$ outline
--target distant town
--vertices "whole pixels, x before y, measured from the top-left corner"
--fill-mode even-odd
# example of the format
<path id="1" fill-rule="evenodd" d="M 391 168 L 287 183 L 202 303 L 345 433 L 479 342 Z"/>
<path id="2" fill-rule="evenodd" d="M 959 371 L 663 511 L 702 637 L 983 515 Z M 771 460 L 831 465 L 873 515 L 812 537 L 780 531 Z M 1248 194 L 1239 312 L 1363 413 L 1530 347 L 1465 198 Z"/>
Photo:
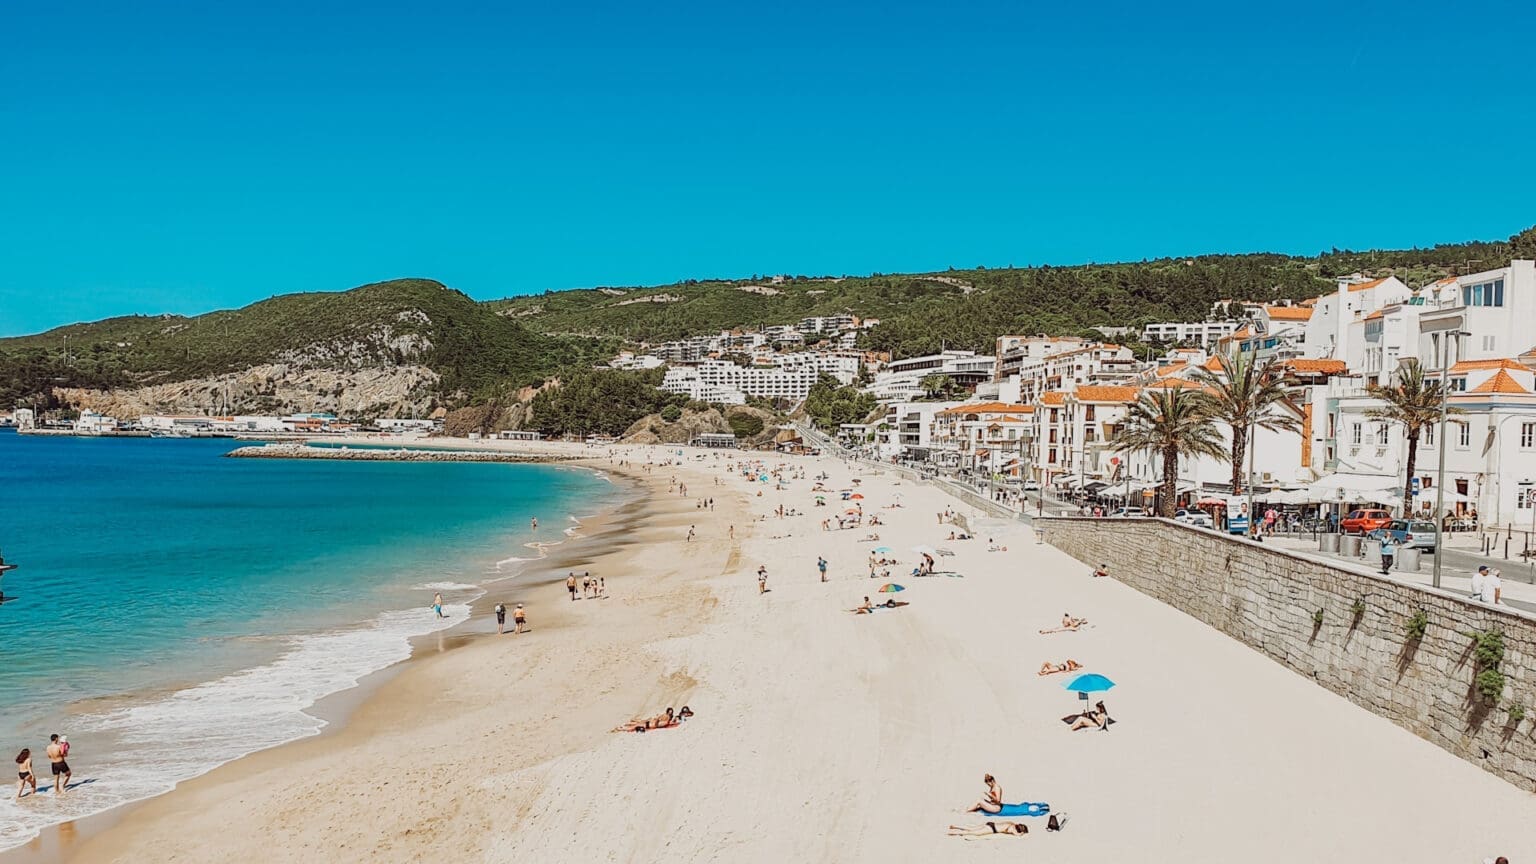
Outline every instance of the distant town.
<path id="1" fill-rule="evenodd" d="M 1452 517 L 1493 525 L 1530 525 L 1536 510 L 1536 263 L 1516 259 L 1508 267 L 1411 286 L 1397 278 L 1346 277 L 1330 293 L 1303 301 L 1268 304 L 1223 300 L 1214 304 L 1206 321 L 1151 323 L 1136 334 L 1144 345 L 1162 346 L 1139 356 L 1111 339 L 1132 336 L 1130 328 L 1101 328 L 1102 340 L 1042 335 L 1001 335 L 992 354 L 955 350 L 899 359 L 858 348 L 860 333 L 880 323 L 852 312 L 656 344 L 640 344 L 607 364 L 615 369 L 666 369 L 659 388 L 704 403 L 737 405 L 760 399 L 793 409 L 825 378 L 872 395 L 882 408 L 877 417 L 833 430 L 842 445 L 880 461 L 918 464 L 1016 497 L 1022 491 L 1055 490 L 1080 500 L 1088 496 L 1129 507 L 1147 504 L 1162 475 L 1155 452 L 1116 449 L 1114 440 L 1134 402 L 1160 388 L 1201 388 L 1199 370 L 1220 375 L 1223 357 L 1273 361 L 1288 394 L 1275 410 L 1291 415 L 1281 429 L 1256 428 L 1244 476 L 1276 500 L 1393 504 L 1406 484 L 1432 491 L 1444 460 L 1444 499 Z M 72 419 L 42 423 L 26 408 L 0 414 L 0 422 L 31 434 L 275 437 L 377 433 L 418 436 L 442 433 L 444 410 L 419 418 L 350 419 L 319 412 L 274 416 L 106 416 L 87 410 Z M 1420 433 L 1414 478 L 1404 477 L 1407 447 L 1403 426 L 1375 416 L 1382 403 L 1368 388 L 1389 385 L 1402 364 L 1411 359 L 1446 386 L 1449 418 L 1445 442 L 1433 426 Z M 1218 458 L 1194 457 L 1179 462 L 1178 491 L 1183 501 L 1233 493 L 1232 467 Z M 500 437 L 536 439 L 535 432 L 508 430 Z M 1426 513 L 1434 496 L 1423 493 L 1415 504 Z"/>

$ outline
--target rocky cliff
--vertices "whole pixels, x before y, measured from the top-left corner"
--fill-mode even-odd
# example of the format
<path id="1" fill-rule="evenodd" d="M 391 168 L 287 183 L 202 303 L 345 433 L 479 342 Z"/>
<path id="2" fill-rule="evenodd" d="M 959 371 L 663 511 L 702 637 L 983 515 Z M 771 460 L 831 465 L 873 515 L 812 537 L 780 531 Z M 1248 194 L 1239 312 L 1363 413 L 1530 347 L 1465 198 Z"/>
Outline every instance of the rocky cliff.
<path id="1" fill-rule="evenodd" d="M 148 413 L 205 414 L 240 414 L 310 412 L 330 412 L 341 416 L 361 418 L 427 416 L 434 404 L 440 376 L 424 366 L 412 365 L 348 370 L 304 368 L 279 363 L 254 366 L 241 372 L 113 391 L 56 387 L 55 394 L 60 401 L 80 410 L 89 409 L 122 419 L 133 419 Z"/>

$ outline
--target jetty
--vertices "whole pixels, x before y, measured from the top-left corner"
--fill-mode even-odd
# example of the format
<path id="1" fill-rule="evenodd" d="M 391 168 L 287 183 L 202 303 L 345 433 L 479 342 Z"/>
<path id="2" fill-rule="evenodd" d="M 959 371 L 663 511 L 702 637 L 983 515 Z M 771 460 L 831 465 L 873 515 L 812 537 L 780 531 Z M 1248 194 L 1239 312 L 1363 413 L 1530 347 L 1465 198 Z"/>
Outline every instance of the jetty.
<path id="1" fill-rule="evenodd" d="M 231 458 L 296 459 L 408 462 L 440 462 L 536 463 L 567 462 L 583 458 L 590 458 L 590 454 L 536 453 L 484 450 L 421 449 L 331 446 L 307 446 L 302 444 L 282 443 L 237 448 L 224 455 Z"/>

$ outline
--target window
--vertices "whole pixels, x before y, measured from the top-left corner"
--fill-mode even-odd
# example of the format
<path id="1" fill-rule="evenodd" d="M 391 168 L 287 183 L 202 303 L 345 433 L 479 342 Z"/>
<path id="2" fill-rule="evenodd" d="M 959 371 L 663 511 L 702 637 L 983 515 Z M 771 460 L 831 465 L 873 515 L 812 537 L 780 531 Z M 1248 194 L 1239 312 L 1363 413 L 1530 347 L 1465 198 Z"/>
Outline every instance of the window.
<path id="1" fill-rule="evenodd" d="M 1536 423 L 1527 422 L 1521 424 L 1520 439 L 1520 447 L 1523 449 L 1531 449 L 1536 448 Z"/>
<path id="2" fill-rule="evenodd" d="M 1482 349 L 1486 352 L 1491 352 L 1495 350 L 1496 341 L 1496 337 L 1489 335 L 1485 335 L 1482 339 Z"/>
<path id="3" fill-rule="evenodd" d="M 1093 421 L 1095 418 L 1095 407 L 1092 405 L 1086 405 L 1084 411 L 1084 417 L 1085 421 Z"/>
<path id="4" fill-rule="evenodd" d="M 1504 280 L 1500 278 L 1493 281 L 1462 286 L 1462 301 L 1464 306 L 1487 307 L 1502 307 L 1504 296 Z"/>
<path id="5" fill-rule="evenodd" d="M 1057 450 L 1051 447 L 1048 451 L 1048 464 L 1054 464 L 1057 462 Z"/>
<path id="6" fill-rule="evenodd" d="M 1458 434 L 1457 445 L 1458 449 L 1467 449 L 1470 445 L 1470 423 L 1458 422 L 1454 424 L 1456 425 Z"/>
<path id="7" fill-rule="evenodd" d="M 1435 442 L 1435 435 L 1436 427 L 1433 425 L 1427 425 L 1421 428 L 1419 438 L 1423 446 L 1429 447 L 1433 447 Z"/>
<path id="8" fill-rule="evenodd" d="M 1363 430 L 1362 424 L 1357 422 L 1352 424 L 1351 443 L 1359 446 L 1362 442 L 1363 438 L 1362 430 Z"/>

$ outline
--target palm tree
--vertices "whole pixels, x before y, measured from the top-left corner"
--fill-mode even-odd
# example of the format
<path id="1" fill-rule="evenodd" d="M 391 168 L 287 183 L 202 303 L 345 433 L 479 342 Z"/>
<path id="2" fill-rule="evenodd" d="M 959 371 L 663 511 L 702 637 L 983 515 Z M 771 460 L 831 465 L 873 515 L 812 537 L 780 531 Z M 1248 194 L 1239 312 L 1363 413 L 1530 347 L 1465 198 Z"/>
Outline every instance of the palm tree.
<path id="1" fill-rule="evenodd" d="M 1147 451 L 1161 454 L 1163 479 L 1158 500 L 1159 515 L 1170 517 L 1174 515 L 1179 457 L 1183 456 L 1224 458 L 1219 434 L 1212 419 L 1212 398 L 1204 392 L 1180 387 L 1168 387 L 1142 393 L 1138 400 L 1128 410 L 1123 424 L 1112 440 L 1116 451 Z"/>
<path id="2" fill-rule="evenodd" d="M 1239 352 L 1235 359 L 1218 354 L 1219 372 L 1199 369 L 1193 379 L 1206 386 L 1210 394 L 1212 418 L 1229 425 L 1232 436 L 1230 459 L 1232 471 L 1231 485 L 1234 495 L 1242 491 L 1242 468 L 1247 449 L 1249 432 L 1254 427 L 1275 431 L 1297 431 L 1300 427 L 1299 419 L 1288 413 L 1278 413 L 1273 409 L 1288 398 L 1272 357 L 1260 363 L 1253 352 Z"/>
<path id="3" fill-rule="evenodd" d="M 1407 449 L 1403 498 L 1403 514 L 1405 518 L 1412 513 L 1412 480 L 1415 471 L 1420 434 L 1423 429 L 1438 421 L 1442 408 L 1442 381 L 1427 376 L 1417 358 L 1403 361 L 1392 386 L 1371 385 L 1367 391 L 1385 405 L 1367 411 L 1366 416 L 1372 419 L 1402 424 L 1407 438 Z M 1446 414 L 1465 413 L 1460 409 L 1447 409 Z M 1440 446 L 1445 447 L 1447 442 L 1439 442 Z"/>

